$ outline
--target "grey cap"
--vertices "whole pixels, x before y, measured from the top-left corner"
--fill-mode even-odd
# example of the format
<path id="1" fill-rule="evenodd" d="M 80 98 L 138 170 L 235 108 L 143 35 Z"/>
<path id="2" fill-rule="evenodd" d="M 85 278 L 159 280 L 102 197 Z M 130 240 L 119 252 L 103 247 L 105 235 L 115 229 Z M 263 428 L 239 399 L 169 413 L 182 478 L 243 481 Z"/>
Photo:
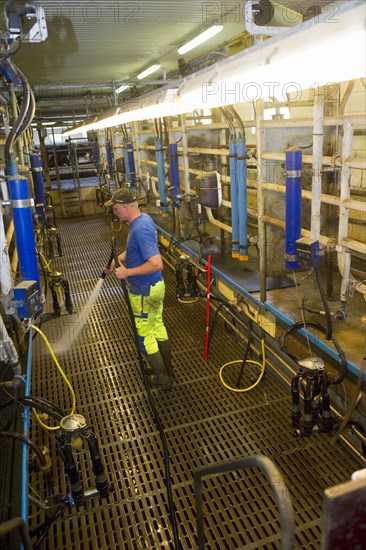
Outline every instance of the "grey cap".
<path id="1" fill-rule="evenodd" d="M 137 201 L 137 198 L 134 192 L 129 189 L 124 188 L 120 188 L 115 191 L 112 196 L 110 200 L 104 203 L 104 206 L 108 208 L 112 206 L 117 203 L 118 204 L 129 204 Z"/>

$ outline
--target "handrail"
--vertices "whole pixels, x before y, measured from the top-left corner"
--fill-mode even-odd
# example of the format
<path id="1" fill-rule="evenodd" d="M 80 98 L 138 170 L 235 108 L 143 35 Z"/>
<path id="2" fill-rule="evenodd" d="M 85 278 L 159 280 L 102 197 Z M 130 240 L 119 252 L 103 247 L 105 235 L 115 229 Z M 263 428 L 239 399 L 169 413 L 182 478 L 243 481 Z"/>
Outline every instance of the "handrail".
<path id="1" fill-rule="evenodd" d="M 230 472 L 240 469 L 244 469 L 254 467 L 259 467 L 269 483 L 275 495 L 277 505 L 279 509 L 281 528 L 281 550 L 293 550 L 294 546 L 295 532 L 295 523 L 293 505 L 287 488 L 283 478 L 277 467 L 270 459 L 263 455 L 255 455 L 241 458 L 236 460 L 223 462 L 200 468 L 194 472 L 194 485 L 196 512 L 198 547 L 199 550 L 204 550 L 205 545 L 203 513 L 202 502 L 202 485 L 201 480 L 203 477 Z"/>

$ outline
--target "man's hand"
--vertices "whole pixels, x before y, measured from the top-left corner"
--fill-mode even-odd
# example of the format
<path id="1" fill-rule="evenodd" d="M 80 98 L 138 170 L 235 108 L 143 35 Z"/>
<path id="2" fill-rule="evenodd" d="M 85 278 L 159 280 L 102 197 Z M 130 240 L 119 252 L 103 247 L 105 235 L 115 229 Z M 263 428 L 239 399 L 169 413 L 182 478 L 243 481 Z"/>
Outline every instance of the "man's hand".
<path id="1" fill-rule="evenodd" d="M 115 271 L 116 278 L 120 280 L 125 279 L 128 277 L 128 270 L 124 265 L 120 265 Z"/>

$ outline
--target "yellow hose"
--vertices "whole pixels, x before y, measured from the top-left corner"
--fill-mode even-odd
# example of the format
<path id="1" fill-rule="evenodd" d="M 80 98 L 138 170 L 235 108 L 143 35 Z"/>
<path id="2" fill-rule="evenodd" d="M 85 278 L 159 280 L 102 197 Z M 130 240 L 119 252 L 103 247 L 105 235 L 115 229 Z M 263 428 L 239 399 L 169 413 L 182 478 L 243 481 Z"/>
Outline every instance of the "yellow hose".
<path id="1" fill-rule="evenodd" d="M 39 252 L 40 258 L 41 256 L 43 263 L 44 261 L 44 269 L 48 271 L 49 272 L 51 272 L 51 268 L 50 267 L 52 259 L 47 262 L 47 260 L 43 253 Z"/>
<path id="2" fill-rule="evenodd" d="M 75 412 L 76 404 L 76 398 L 75 393 L 71 384 L 67 378 L 58 361 L 48 340 L 44 334 L 36 325 L 30 324 L 29 326 L 34 330 L 39 333 L 45 342 L 55 364 L 66 384 L 70 390 L 72 398 L 72 408 L 70 414 L 72 414 Z M 33 411 L 38 421 L 42 427 L 48 430 L 56 430 L 60 428 L 60 425 L 52 427 L 47 425 L 43 423 L 39 416 L 37 411 L 34 408 Z"/>
<path id="3" fill-rule="evenodd" d="M 242 389 L 233 388 L 226 383 L 223 378 L 222 373 L 224 368 L 232 364 L 241 363 L 244 361 L 240 360 L 235 360 L 227 363 L 222 366 L 219 372 L 220 379 L 223 385 L 228 389 L 235 392 L 241 393 L 246 392 L 251 390 L 258 385 L 262 378 L 264 374 L 265 370 L 265 350 L 264 339 L 261 341 L 262 345 L 262 354 L 263 360 L 262 364 L 256 361 L 252 360 L 248 360 L 245 362 L 258 365 L 261 369 L 259 376 L 255 383 L 249 387 Z"/>
<path id="4" fill-rule="evenodd" d="M 198 298 L 195 298 L 191 300 L 183 300 L 179 298 L 178 297 L 178 301 L 181 303 L 186 304 L 196 303 L 198 300 Z"/>

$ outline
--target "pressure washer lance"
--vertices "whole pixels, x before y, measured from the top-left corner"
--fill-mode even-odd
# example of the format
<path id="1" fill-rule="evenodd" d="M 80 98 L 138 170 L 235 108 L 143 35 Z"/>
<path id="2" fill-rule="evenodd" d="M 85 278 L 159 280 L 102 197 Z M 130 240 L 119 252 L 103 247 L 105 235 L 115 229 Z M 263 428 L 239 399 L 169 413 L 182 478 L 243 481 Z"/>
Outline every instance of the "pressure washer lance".
<path id="1" fill-rule="evenodd" d="M 85 496 L 83 488 L 73 455 L 73 450 L 77 450 L 81 448 L 84 439 L 87 441 L 91 458 L 96 488 L 101 498 L 105 498 L 110 494 L 111 487 L 104 473 L 104 469 L 99 451 L 97 439 L 95 434 L 87 424 L 84 416 L 77 414 L 72 414 L 63 418 L 60 423 L 60 431 L 58 437 L 58 446 L 60 454 L 65 466 L 65 470 L 71 484 L 71 495 L 76 507 L 84 504 Z"/>
<path id="2" fill-rule="evenodd" d="M 114 250 L 112 250 L 110 257 L 107 263 L 106 267 L 109 271 L 112 262 L 114 259 Z M 100 276 L 101 279 L 105 279 L 108 273 L 102 272 Z M 117 265 L 114 266 L 117 267 Z"/>

